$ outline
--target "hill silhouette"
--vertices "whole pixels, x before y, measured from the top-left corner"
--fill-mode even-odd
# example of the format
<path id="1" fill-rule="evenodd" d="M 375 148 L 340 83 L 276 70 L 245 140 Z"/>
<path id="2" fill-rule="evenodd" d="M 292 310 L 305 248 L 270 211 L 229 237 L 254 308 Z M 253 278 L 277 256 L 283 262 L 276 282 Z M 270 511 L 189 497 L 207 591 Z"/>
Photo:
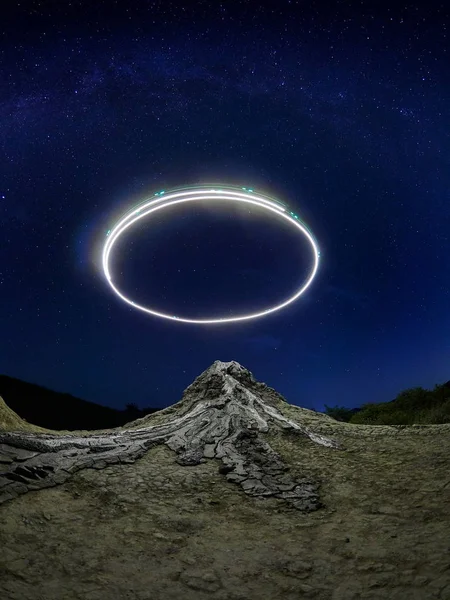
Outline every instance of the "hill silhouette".
<path id="1" fill-rule="evenodd" d="M 39 385 L 30 383 L 4 375 L 0 375 L 0 395 L 9 407 L 23 419 L 28 422 L 44 428 L 56 430 L 84 430 L 107 429 L 121 426 L 130 421 L 157 411 L 159 409 L 151 408 L 140 409 L 133 403 L 127 404 L 124 410 L 120 410 L 104 406 L 78 398 L 70 394 L 58 392 Z"/>

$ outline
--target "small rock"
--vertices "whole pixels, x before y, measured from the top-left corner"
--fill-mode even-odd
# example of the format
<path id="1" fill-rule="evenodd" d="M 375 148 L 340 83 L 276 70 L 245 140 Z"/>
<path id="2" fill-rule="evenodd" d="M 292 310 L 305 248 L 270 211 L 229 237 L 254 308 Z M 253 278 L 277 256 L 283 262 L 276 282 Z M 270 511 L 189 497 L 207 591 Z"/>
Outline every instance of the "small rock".
<path id="1" fill-rule="evenodd" d="M 123 533 L 126 535 L 132 535 L 136 533 L 136 532 L 135 528 L 131 526 L 128 526 L 124 528 Z"/>
<path id="2" fill-rule="evenodd" d="M 212 572 L 201 572 L 198 571 L 194 572 L 185 572 L 180 575 L 180 581 L 192 589 L 213 592 L 217 591 L 221 587 L 221 583 L 218 577 Z"/>
<path id="3" fill-rule="evenodd" d="M 312 564 L 305 561 L 294 559 L 289 559 L 281 561 L 278 565 L 278 569 L 290 576 L 302 579 L 308 577 L 312 569 Z"/>
<path id="4" fill-rule="evenodd" d="M 215 452 L 216 444 L 205 444 L 203 452 L 203 456 L 206 458 L 211 458 L 211 459 L 215 457 Z"/>
<path id="5" fill-rule="evenodd" d="M 234 466 L 226 465 L 221 465 L 218 470 L 219 473 L 221 474 L 225 474 L 229 473 L 234 470 Z"/>

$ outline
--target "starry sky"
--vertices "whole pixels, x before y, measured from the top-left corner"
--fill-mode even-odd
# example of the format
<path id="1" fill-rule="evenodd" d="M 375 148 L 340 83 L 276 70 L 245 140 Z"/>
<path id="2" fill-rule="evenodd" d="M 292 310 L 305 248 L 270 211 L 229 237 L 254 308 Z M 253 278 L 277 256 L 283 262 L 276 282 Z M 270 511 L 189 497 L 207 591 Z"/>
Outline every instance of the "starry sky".
<path id="1" fill-rule="evenodd" d="M 447 3 L 394 3 L 338 1 L 325 8 L 324 3 L 281 0 L 262 3 L 149 1 L 25 0 L 2 7 L 0 57 L 0 334 L 0 372 L 119 409 L 127 403 L 164 408 L 180 399 L 183 390 L 215 360 L 236 360 L 294 404 L 323 411 L 325 404 L 353 406 L 392 399 L 403 389 L 419 385 L 430 387 L 450 379 L 450 84 L 449 17 Z M 99 258 L 107 230 L 131 207 L 159 190 L 213 182 L 251 187 L 288 203 L 313 231 L 321 250 L 321 266 L 312 286 L 296 303 L 264 319 L 226 325 L 201 326 L 158 319 L 133 309 L 112 293 L 101 272 Z M 291 230 L 257 212 L 198 205 L 168 210 L 138 227 L 121 242 L 115 265 L 122 286 L 140 302 L 181 315 L 196 316 L 241 312 L 281 301 L 307 273 L 312 255 Z"/>

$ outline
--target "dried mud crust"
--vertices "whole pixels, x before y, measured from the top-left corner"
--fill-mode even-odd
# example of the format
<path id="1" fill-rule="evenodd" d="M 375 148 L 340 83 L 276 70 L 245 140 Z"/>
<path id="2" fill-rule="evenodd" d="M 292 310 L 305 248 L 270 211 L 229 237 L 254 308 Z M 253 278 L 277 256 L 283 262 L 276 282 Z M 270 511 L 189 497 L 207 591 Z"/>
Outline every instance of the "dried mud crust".
<path id="1" fill-rule="evenodd" d="M 128 428 L 85 436 L 74 433 L 68 435 L 42 434 L 30 432 L 0 432 L 0 503 L 12 501 L 22 494 L 60 484 L 84 468 L 101 469 L 113 464 L 131 463 L 140 458 L 152 447 L 163 444 L 174 451 L 176 463 L 187 467 L 200 464 L 208 460 L 219 459 L 222 463 L 221 474 L 230 482 L 237 484 L 249 495 L 257 497 L 274 497 L 301 511 L 313 511 L 321 508 L 317 482 L 302 476 L 293 480 L 288 466 L 261 435 L 268 432 L 294 432 L 309 439 L 312 443 L 326 446 L 331 453 L 339 449 L 339 442 L 283 415 L 283 410 L 287 404 L 273 390 L 255 381 L 251 373 L 235 362 L 225 363 L 217 361 L 187 388 L 181 401 L 161 416 L 141 419 Z"/>
<path id="2" fill-rule="evenodd" d="M 275 391 L 260 383 L 236 363 L 220 363 L 204 372 L 188 389 L 178 405 L 113 432 L 54 435 L 20 434 L 16 460 L 4 454 L 2 467 L 33 466 L 32 461 L 48 454 L 65 470 L 69 459 L 92 461 L 69 473 L 54 481 L 54 485 L 18 495 L 0 506 L 0 596 L 3 600 L 169 600 L 182 599 L 249 600 L 301 599 L 338 600 L 448 600 L 450 596 L 450 425 L 405 428 L 353 426 L 287 404 Z M 293 499 L 282 495 L 296 488 L 307 493 Z M 111 442 L 115 434 L 123 444 L 123 456 Z M 48 443 L 64 454 L 59 464 Z M 104 458 L 120 454 L 120 461 L 109 465 Z M 26 481 L 30 478 L 26 471 L 15 472 Z M 12 441 L 8 432 L 1 439 Z M 243 473 L 241 482 L 232 477 Z"/>
<path id="3" fill-rule="evenodd" d="M 112 599 L 153 600 L 179 599 L 258 600 L 313 598 L 321 600 L 415 600 L 447 600 L 450 591 L 449 494 L 447 482 L 450 444 L 447 436 L 440 435 L 423 437 L 403 435 L 403 439 L 381 436 L 373 440 L 349 438 L 343 451 L 335 454 L 300 437 L 272 436 L 271 443 L 295 470 L 321 479 L 325 507 L 313 513 L 301 513 L 277 499 L 256 499 L 247 496 L 240 488 L 226 481 L 218 471 L 221 462 L 214 459 L 187 469 L 173 461 L 173 453 L 163 445 L 152 449 L 135 464 L 111 466 L 99 471 L 88 469 L 76 473 L 70 481 L 53 488 L 27 494 L 0 507 L 1 589 L 4 600 L 108 600 Z"/>

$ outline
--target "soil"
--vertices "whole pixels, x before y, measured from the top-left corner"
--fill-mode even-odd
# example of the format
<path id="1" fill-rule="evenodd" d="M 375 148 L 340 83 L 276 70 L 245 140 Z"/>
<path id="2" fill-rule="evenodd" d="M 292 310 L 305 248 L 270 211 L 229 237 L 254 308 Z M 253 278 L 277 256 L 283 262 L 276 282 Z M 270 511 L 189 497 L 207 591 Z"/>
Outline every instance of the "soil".
<path id="1" fill-rule="evenodd" d="M 175 453 L 163 445 L 152 448 L 133 464 L 109 466 L 102 470 L 83 469 L 62 485 L 25 494 L 0 506 L 0 597 L 4 600 L 301 600 L 450 600 L 450 425 L 398 427 L 353 425 L 341 423 L 289 405 L 285 410 L 294 419 L 340 441 L 343 449 L 336 451 L 289 432 L 261 434 L 289 465 L 294 477 L 310 477 L 320 482 L 321 509 L 304 514 L 274 498 L 253 498 L 218 471 L 223 464 L 215 458 L 194 466 L 181 466 L 175 460 Z"/>

